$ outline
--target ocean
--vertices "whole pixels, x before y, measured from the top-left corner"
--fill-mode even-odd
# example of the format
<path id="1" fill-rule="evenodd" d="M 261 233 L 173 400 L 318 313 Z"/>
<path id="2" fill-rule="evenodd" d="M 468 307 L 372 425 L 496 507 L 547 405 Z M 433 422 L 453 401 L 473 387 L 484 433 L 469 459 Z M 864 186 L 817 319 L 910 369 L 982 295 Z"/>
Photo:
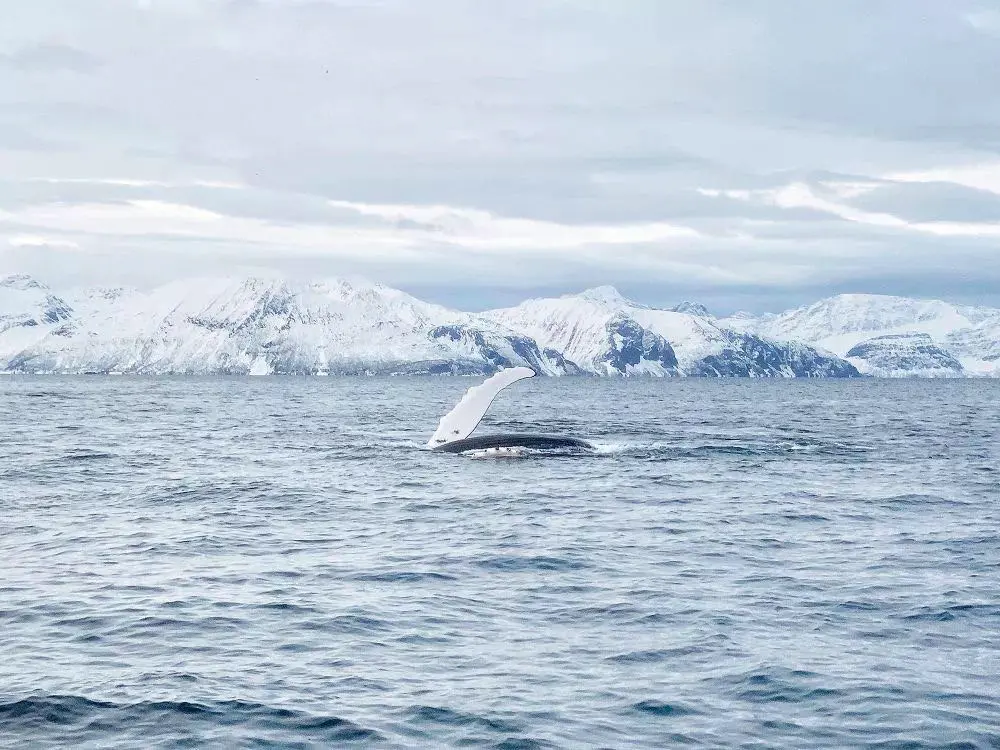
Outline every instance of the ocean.
<path id="1" fill-rule="evenodd" d="M 495 748 L 783 747 L 1000 748 L 1000 381 L 817 381 L 532 379 L 503 393 L 479 430 L 538 431 L 583 436 L 599 446 L 595 455 L 538 455 L 519 460 L 475 460 L 421 449 L 438 422 L 475 378 L 170 378 L 14 376 L 0 381 L 0 747 Z"/>

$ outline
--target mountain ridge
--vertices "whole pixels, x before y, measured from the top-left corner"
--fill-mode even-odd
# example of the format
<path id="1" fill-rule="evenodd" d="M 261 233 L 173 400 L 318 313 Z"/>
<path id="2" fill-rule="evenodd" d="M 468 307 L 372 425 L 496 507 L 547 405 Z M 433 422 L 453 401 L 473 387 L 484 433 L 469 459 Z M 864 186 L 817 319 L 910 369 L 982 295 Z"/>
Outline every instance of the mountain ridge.
<path id="1" fill-rule="evenodd" d="M 29 275 L 0 276 L 0 371 L 30 373 L 118 372 L 144 374 L 487 374 L 508 366 L 529 366 L 544 375 L 759 377 L 856 377 L 862 373 L 882 377 L 1000 374 L 1000 310 L 873 295 L 839 295 L 785 313 L 717 318 L 696 301 L 660 308 L 631 301 L 612 286 L 601 286 L 558 297 L 529 299 L 514 307 L 471 314 L 434 304 L 380 283 L 335 278 L 293 282 L 280 276 L 202 277 L 172 282 L 145 292 L 120 286 L 56 291 Z M 892 338 L 895 334 L 927 334 L 931 340 Z"/>
<path id="2" fill-rule="evenodd" d="M 959 376 L 981 376 L 1000 377 L 1000 309 L 981 306 L 959 305 L 936 299 L 919 299 L 889 295 L 841 294 L 777 314 L 732 316 L 722 321 L 726 326 L 767 336 L 799 340 L 832 352 L 851 361 L 862 372 L 875 375 L 889 370 L 897 377 L 909 374 L 934 377 Z M 924 349 L 926 360 L 912 359 L 916 354 L 898 349 L 899 356 L 909 360 L 913 366 L 908 368 L 903 361 L 892 363 L 884 349 L 888 343 L 898 344 L 902 339 L 892 340 L 891 336 L 912 337 L 925 334 L 931 342 L 920 342 L 911 337 L 909 345 Z M 867 354 L 874 356 L 878 361 L 869 361 Z M 959 364 L 957 371 L 949 358 Z"/>
<path id="3" fill-rule="evenodd" d="M 512 308 L 488 311 L 484 315 L 511 328 L 524 331 L 542 345 L 558 350 L 582 367 L 603 374 L 612 374 L 612 370 L 626 374 L 752 377 L 852 377 L 859 375 L 852 365 L 807 346 L 771 340 L 752 334 L 722 328 L 712 320 L 691 313 L 636 304 L 606 286 L 575 295 L 528 300 Z"/>

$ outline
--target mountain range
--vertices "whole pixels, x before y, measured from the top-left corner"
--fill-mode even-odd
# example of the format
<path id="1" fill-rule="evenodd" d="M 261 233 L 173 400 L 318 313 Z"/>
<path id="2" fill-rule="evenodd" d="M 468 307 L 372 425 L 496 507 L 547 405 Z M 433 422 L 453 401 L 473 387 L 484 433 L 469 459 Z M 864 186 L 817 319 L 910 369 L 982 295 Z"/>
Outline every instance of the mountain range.
<path id="1" fill-rule="evenodd" d="M 117 287 L 57 291 L 27 275 L 0 276 L 0 372 L 23 373 L 248 374 L 487 374 L 503 367 L 525 365 L 544 375 L 704 376 L 717 377 L 1000 376 L 1000 310 L 876 295 L 843 295 L 775 315 L 714 317 L 701 305 L 688 302 L 668 308 L 647 307 L 627 299 L 610 286 L 556 298 L 532 299 L 512 308 L 470 313 L 449 309 L 379 284 L 332 279 L 305 283 L 270 277 L 188 279 L 145 291 Z"/>
<path id="2" fill-rule="evenodd" d="M 948 302 L 881 295 L 843 294 L 779 314 L 758 316 L 738 315 L 722 320 L 719 324 L 734 330 L 751 331 L 762 336 L 800 340 L 847 359 L 865 374 L 883 377 L 922 376 L 927 377 L 982 376 L 1000 377 L 1000 309 L 957 305 Z"/>

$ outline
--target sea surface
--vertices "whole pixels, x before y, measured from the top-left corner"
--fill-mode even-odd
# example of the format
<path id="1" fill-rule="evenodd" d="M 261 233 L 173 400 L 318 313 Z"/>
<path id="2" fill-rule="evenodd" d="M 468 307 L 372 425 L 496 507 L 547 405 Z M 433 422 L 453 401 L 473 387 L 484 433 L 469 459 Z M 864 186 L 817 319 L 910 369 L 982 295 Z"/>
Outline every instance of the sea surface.
<path id="1" fill-rule="evenodd" d="M 999 748 L 1000 732 L 1000 381 L 802 381 L 538 379 L 521 383 L 502 394 L 479 430 L 535 430 L 585 436 L 600 446 L 595 456 L 538 455 L 518 460 L 475 460 L 421 449 L 440 418 L 476 380 L 461 378 L 145 378 L 0 377 L 0 747 L 161 748 L 184 747 L 575 748 L 752 747 Z"/>

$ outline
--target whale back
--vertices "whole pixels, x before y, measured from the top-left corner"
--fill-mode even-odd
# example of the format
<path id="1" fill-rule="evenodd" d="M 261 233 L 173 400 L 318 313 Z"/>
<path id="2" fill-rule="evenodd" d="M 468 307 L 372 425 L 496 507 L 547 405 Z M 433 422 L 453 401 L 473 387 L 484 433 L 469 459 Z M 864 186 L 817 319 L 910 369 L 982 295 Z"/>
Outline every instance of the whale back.
<path id="1" fill-rule="evenodd" d="M 507 433 L 474 436 L 438 445 L 436 451 L 448 453 L 463 453 L 467 451 L 498 449 L 524 449 L 547 450 L 592 451 L 595 447 L 588 442 L 578 438 L 554 435 Z"/>
<path id="2" fill-rule="evenodd" d="M 437 429 L 426 446 L 434 448 L 469 437 L 479 424 L 496 397 L 503 389 L 521 380 L 531 377 L 537 374 L 531 369 L 523 366 L 501 370 L 479 385 L 470 388 L 454 408 L 441 419 Z"/>

